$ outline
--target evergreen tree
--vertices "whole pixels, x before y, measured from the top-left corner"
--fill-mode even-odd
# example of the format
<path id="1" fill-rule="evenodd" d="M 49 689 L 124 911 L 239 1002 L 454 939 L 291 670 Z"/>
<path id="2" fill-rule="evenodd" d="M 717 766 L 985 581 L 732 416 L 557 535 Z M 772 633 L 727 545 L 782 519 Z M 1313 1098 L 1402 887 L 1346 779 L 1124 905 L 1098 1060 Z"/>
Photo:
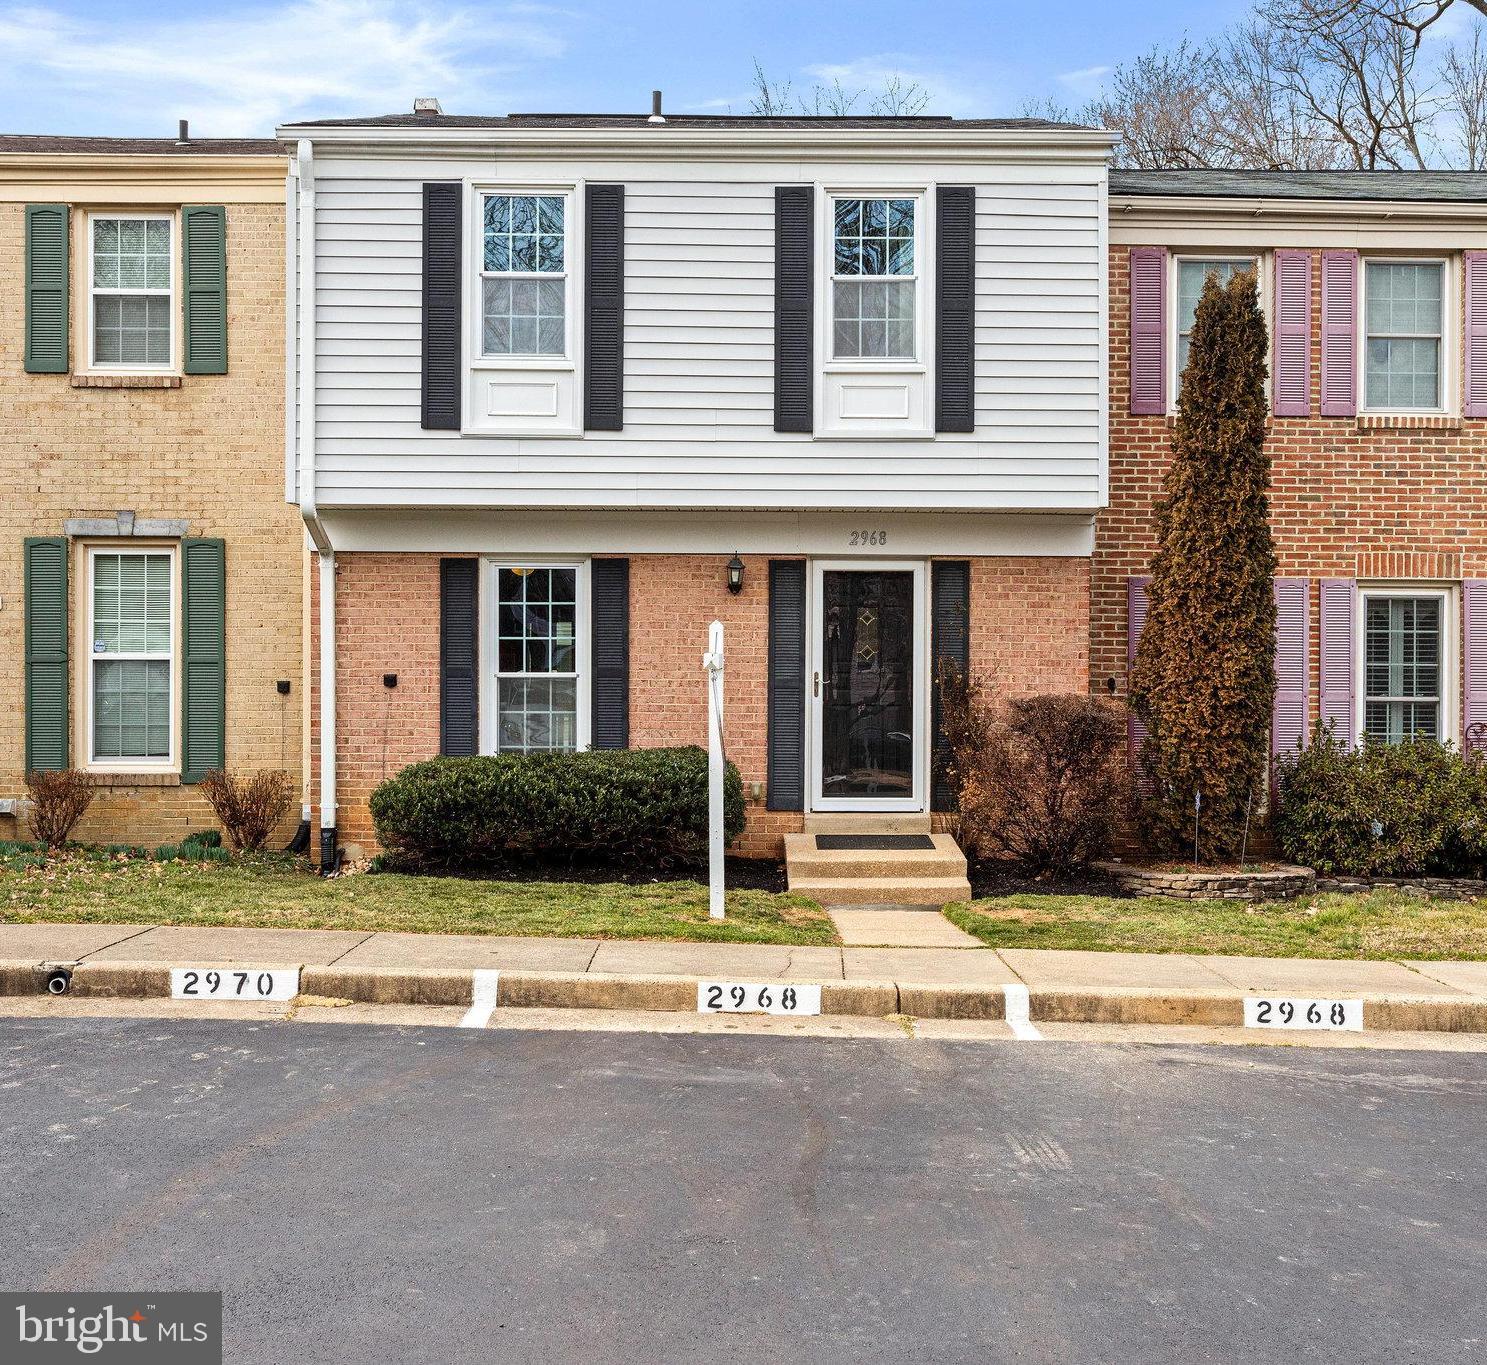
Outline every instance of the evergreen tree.
<path id="1" fill-rule="evenodd" d="M 1154 850 L 1169 853 L 1192 850 L 1196 796 L 1200 796 L 1198 854 L 1205 861 L 1237 856 L 1248 812 L 1263 794 L 1274 692 L 1275 613 L 1272 583 L 1276 561 L 1267 514 L 1270 461 L 1265 447 L 1268 337 L 1253 273 L 1243 273 L 1222 286 L 1210 275 L 1198 304 L 1179 401 L 1171 462 L 1156 511 L 1158 548 L 1152 562 L 1148 612 L 1130 684 L 1131 704 L 1148 729 L 1140 763 L 1148 792 L 1141 800 L 1140 833 Z"/>

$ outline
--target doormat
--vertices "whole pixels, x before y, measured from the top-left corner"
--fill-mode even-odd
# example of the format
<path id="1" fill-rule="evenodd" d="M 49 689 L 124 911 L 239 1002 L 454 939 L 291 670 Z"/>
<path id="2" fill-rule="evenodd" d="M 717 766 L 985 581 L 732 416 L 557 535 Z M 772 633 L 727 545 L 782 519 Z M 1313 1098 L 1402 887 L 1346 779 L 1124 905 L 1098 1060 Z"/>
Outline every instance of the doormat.
<path id="1" fill-rule="evenodd" d="M 921 834 L 817 834 L 816 839 L 816 849 L 825 851 L 842 850 L 875 851 L 932 850 L 935 846 L 930 836 Z"/>

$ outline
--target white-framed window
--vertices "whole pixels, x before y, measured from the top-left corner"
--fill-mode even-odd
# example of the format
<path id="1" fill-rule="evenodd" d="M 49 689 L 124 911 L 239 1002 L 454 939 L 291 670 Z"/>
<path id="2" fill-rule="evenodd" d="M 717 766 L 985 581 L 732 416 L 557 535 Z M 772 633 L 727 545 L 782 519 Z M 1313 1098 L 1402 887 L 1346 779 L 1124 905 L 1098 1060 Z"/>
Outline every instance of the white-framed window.
<path id="1" fill-rule="evenodd" d="M 175 661 L 177 601 L 176 551 L 168 545 L 125 549 L 100 546 L 87 549 L 87 590 L 88 676 L 86 680 L 87 750 L 90 764 L 108 767 L 169 767 L 174 763 L 176 702 Z"/>
<path id="2" fill-rule="evenodd" d="M 526 192 L 486 191 L 481 194 L 479 257 L 479 355 L 488 358 L 536 357 L 566 359 L 570 356 L 570 237 L 571 197 L 567 192 Z"/>
<path id="3" fill-rule="evenodd" d="M 168 214 L 134 214 L 96 213 L 88 218 L 89 355 L 91 368 L 126 371 L 164 371 L 173 368 L 176 273 L 173 217 Z"/>
<path id="4" fill-rule="evenodd" d="M 1220 286 L 1226 285 L 1235 275 L 1248 271 L 1257 271 L 1258 261 L 1254 256 L 1221 256 L 1191 257 L 1177 256 L 1174 262 L 1173 348 L 1174 366 L 1170 390 L 1175 404 L 1189 356 L 1191 336 L 1197 306 L 1209 275 L 1215 277 Z"/>
<path id="5" fill-rule="evenodd" d="M 1450 589 L 1408 586 L 1363 589 L 1359 595 L 1360 732 L 1366 739 L 1395 744 L 1417 736 L 1445 741 L 1454 737 L 1455 647 L 1455 601 Z"/>
<path id="6" fill-rule="evenodd" d="M 500 561 L 489 564 L 487 602 L 488 714 L 492 717 L 485 746 L 491 751 L 523 753 L 586 748 L 589 742 L 588 613 L 588 567 L 580 561 Z"/>
<path id="7" fill-rule="evenodd" d="M 1363 261 L 1363 308 L 1362 380 L 1363 408 L 1376 411 L 1441 411 L 1446 409 L 1449 377 L 1443 338 L 1450 334 L 1446 266 L 1442 260 L 1384 260 Z"/>
<path id="8" fill-rule="evenodd" d="M 920 360 L 918 330 L 922 309 L 919 298 L 922 245 L 922 196 L 907 194 L 872 197 L 832 195 L 830 255 L 831 324 L 830 356 L 833 361 L 913 361 Z"/>

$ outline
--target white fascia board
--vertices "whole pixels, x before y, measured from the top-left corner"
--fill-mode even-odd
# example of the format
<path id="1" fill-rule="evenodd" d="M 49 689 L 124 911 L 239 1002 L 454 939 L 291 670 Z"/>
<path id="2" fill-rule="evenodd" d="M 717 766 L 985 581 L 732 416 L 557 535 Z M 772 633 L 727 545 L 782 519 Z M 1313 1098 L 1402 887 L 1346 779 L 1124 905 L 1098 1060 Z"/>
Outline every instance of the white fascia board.
<path id="1" fill-rule="evenodd" d="M 862 557 L 864 550 L 853 547 L 852 536 L 867 527 L 887 534 L 885 556 L 1090 557 L 1094 547 L 1094 515 L 1090 512 L 1062 514 L 1028 513 L 731 513 L 724 521 L 663 513 L 554 511 L 539 518 L 521 510 L 402 509 L 321 511 L 338 553 L 369 552 L 577 555 L 604 554 L 758 554 Z"/>
<path id="2" fill-rule="evenodd" d="M 374 127 L 300 128 L 284 124 L 275 135 L 288 142 L 305 139 L 336 148 L 338 153 L 360 150 L 381 153 L 393 150 L 424 156 L 444 152 L 539 153 L 549 160 L 602 154 L 711 159 L 886 160 L 931 156 L 946 161 L 1015 162 L 1071 162 L 1104 167 L 1116 137 L 1101 130 L 1057 131 L 940 128 L 917 130 L 684 129 L 676 126 L 631 128 L 460 128 Z"/>
<path id="3" fill-rule="evenodd" d="M 1110 193 L 1109 210 L 1112 229 L 1123 231 L 1134 225 L 1172 226 L 1192 223 L 1278 226 L 1365 222 L 1385 227 L 1392 222 L 1459 224 L 1487 223 L 1487 202 L 1437 201 L 1372 201 L 1349 199 L 1305 199 L 1124 195 Z"/>

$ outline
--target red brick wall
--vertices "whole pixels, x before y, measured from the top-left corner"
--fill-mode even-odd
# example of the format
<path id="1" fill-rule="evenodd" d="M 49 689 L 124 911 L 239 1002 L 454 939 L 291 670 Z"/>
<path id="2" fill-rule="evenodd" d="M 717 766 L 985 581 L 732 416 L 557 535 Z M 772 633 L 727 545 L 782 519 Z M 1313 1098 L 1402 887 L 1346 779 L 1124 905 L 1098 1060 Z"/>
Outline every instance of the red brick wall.
<path id="1" fill-rule="evenodd" d="M 802 827 L 800 814 L 765 811 L 768 590 L 768 559 L 746 555 L 744 590 L 735 597 L 725 590 L 726 555 L 640 555 L 631 558 L 630 738 L 633 748 L 707 742 L 701 656 L 710 620 L 721 619 L 726 627 L 725 744 L 748 790 L 759 783 L 761 799 L 750 796 L 748 829 L 739 850 L 750 855 L 779 856 L 782 834 Z M 439 555 L 348 553 L 337 557 L 338 831 L 341 841 L 371 852 L 375 845 L 366 801 L 376 786 L 407 763 L 436 755 L 439 741 Z M 973 670 L 993 676 L 1005 692 L 1082 691 L 1088 672 L 1088 562 L 1061 558 L 999 558 L 972 560 L 971 650 Z M 384 688 L 382 676 L 398 673 L 397 689 Z"/>
<path id="2" fill-rule="evenodd" d="M 1273 462 L 1272 522 L 1281 576 L 1311 578 L 1312 717 L 1317 707 L 1318 608 L 1316 580 L 1323 577 L 1456 579 L 1487 575 L 1487 421 L 1432 418 L 1385 419 L 1312 417 L 1272 419 L 1269 447 Z M 1091 687 L 1100 692 L 1110 676 L 1124 695 L 1126 664 L 1126 586 L 1129 576 L 1146 574 L 1154 545 L 1151 512 L 1169 458 L 1171 429 L 1168 417 L 1129 414 L 1129 245 L 1112 248 L 1110 266 L 1110 506 L 1098 519 L 1092 582 Z M 1314 251 L 1311 362 L 1313 414 L 1320 411 L 1320 253 Z M 1460 338 L 1445 362 L 1459 363 Z"/>

